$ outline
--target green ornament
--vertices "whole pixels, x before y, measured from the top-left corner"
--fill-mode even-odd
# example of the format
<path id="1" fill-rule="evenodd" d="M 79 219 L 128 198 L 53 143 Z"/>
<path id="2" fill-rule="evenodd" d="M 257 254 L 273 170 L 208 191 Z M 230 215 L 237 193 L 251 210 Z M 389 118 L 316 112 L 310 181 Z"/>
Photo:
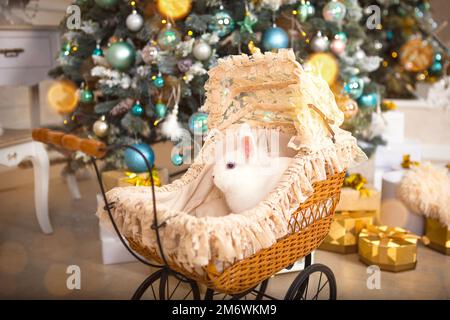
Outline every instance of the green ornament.
<path id="1" fill-rule="evenodd" d="M 157 102 L 155 106 L 155 112 L 158 118 L 160 118 L 160 119 L 165 117 L 167 112 L 167 107 L 164 103 L 160 102 Z"/>
<path id="2" fill-rule="evenodd" d="M 138 100 L 132 107 L 131 110 L 131 114 L 134 116 L 139 117 L 143 115 L 144 113 L 144 109 Z"/>
<path id="3" fill-rule="evenodd" d="M 204 112 L 197 112 L 193 114 L 192 114 L 190 118 L 189 119 L 188 124 L 190 131 L 194 134 L 203 134 L 207 132 L 208 130 L 208 123 L 207 125 L 208 114 Z"/>
<path id="4" fill-rule="evenodd" d="M 103 51 L 100 46 L 101 45 L 97 45 L 95 49 L 93 50 L 92 55 L 95 56 L 103 56 Z"/>
<path id="5" fill-rule="evenodd" d="M 113 43 L 108 49 L 106 53 L 106 59 L 111 66 L 116 69 L 120 71 L 127 71 L 130 67 L 134 65 L 136 54 L 135 50 L 128 42 L 121 41 Z"/>
<path id="6" fill-rule="evenodd" d="M 92 91 L 88 89 L 81 89 L 80 91 L 80 95 L 79 97 L 81 102 L 84 103 L 88 104 L 93 102 L 93 100 L 94 96 Z"/>
<path id="7" fill-rule="evenodd" d="M 229 34 L 234 30 L 235 24 L 234 20 L 230 14 L 226 11 L 223 10 L 223 6 L 213 15 L 212 20 L 212 22 L 208 25 L 208 29 L 211 31 L 215 31 L 221 37 L 225 36 Z"/>
<path id="8" fill-rule="evenodd" d="M 72 48 L 71 44 L 70 43 L 66 43 L 62 46 L 61 50 L 61 54 L 65 56 L 66 56 L 70 55 Z"/>
<path id="9" fill-rule="evenodd" d="M 116 5 L 120 1 L 118 0 L 95 0 L 95 3 L 99 6 L 103 8 L 110 8 Z"/>
<path id="10" fill-rule="evenodd" d="M 153 80 L 153 84 L 158 88 L 162 88 L 163 87 L 165 82 L 163 77 L 160 75 L 156 76 Z"/>
<path id="11" fill-rule="evenodd" d="M 302 1 L 298 8 L 298 15 L 300 22 L 305 22 L 309 17 L 314 16 L 315 12 L 315 8 L 314 7 L 310 2 L 311 1 Z"/>
<path id="12" fill-rule="evenodd" d="M 162 50 L 171 50 L 175 49 L 178 44 L 181 40 L 181 38 L 180 34 L 176 29 L 172 28 L 170 24 L 165 28 L 161 29 L 162 30 L 158 33 L 157 42 L 159 46 Z"/>
<path id="13" fill-rule="evenodd" d="M 256 24 L 258 20 L 256 16 L 250 12 L 247 12 L 243 21 L 237 22 L 240 27 L 240 32 L 242 33 L 246 32 L 252 34 L 253 34 L 253 25 L 255 25 Z"/>

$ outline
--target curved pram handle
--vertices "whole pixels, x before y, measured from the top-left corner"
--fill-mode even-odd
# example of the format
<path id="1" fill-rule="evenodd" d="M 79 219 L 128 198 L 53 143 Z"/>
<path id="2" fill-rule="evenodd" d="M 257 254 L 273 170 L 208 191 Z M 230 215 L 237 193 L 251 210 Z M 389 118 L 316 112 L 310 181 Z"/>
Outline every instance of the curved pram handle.
<path id="1" fill-rule="evenodd" d="M 33 139 L 40 142 L 53 145 L 58 146 L 70 151 L 80 151 L 90 156 L 97 158 L 103 158 L 107 152 L 107 148 L 106 144 L 101 141 L 92 139 L 85 139 L 77 137 L 77 136 L 58 131 L 53 131 L 49 129 L 45 128 L 36 128 L 38 129 L 33 129 L 32 134 Z"/>
<path id="2" fill-rule="evenodd" d="M 120 240 L 127 250 L 139 261 L 150 267 L 165 268 L 171 271 L 175 277 L 182 281 L 190 281 L 186 277 L 169 268 L 162 246 L 160 235 L 158 228 L 165 226 L 164 222 L 160 224 L 158 222 L 154 179 L 152 173 L 153 166 L 141 151 L 135 147 L 130 145 L 117 145 L 107 146 L 101 141 L 90 139 L 84 139 L 73 135 L 58 131 L 53 131 L 46 128 L 38 128 L 32 130 L 32 138 L 36 141 L 57 146 L 70 151 L 80 151 L 90 156 L 95 170 L 101 191 L 105 205 L 104 209 L 107 211 L 111 222 Z M 134 149 L 144 160 L 149 173 L 152 191 L 153 213 L 154 221 L 151 228 L 156 232 L 157 245 L 164 265 L 159 265 L 153 264 L 147 261 L 134 252 L 124 240 L 114 219 L 111 210 L 114 204 L 108 202 L 100 171 L 96 163 L 96 159 L 105 157 L 107 153 L 121 149 L 127 148 Z"/>

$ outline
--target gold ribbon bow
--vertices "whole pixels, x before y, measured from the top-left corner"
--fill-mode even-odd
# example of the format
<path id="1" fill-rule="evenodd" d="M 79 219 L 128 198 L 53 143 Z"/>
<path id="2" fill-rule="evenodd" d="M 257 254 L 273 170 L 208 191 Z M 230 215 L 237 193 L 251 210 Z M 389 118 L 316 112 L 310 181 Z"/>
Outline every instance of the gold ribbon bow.
<path id="1" fill-rule="evenodd" d="M 379 240 L 379 246 L 390 246 L 401 245 L 407 243 L 411 243 L 416 244 L 417 240 L 421 240 L 425 245 L 429 242 L 428 238 L 418 236 L 402 228 L 397 227 L 379 226 L 369 225 L 364 229 L 362 230 L 359 236 L 362 237 L 371 237 Z"/>
<path id="2" fill-rule="evenodd" d="M 354 173 L 345 177 L 344 182 L 344 187 L 349 187 L 356 190 L 360 192 L 360 196 L 369 196 L 371 195 L 371 191 L 363 186 L 367 183 L 367 181 L 364 176 L 358 173 Z"/>
<path id="3" fill-rule="evenodd" d="M 403 159 L 401 164 L 402 168 L 406 169 L 410 169 L 413 166 L 418 166 L 421 164 L 417 161 L 411 161 L 410 155 L 409 154 L 405 154 L 404 156 L 403 154 Z"/>
<path id="4" fill-rule="evenodd" d="M 132 172 L 126 171 L 125 174 L 128 178 L 126 182 L 134 186 L 151 186 L 151 181 L 150 177 L 148 173 L 139 174 Z M 160 178 L 156 169 L 152 169 L 152 173 L 154 184 L 155 186 L 159 186 L 161 185 Z"/>

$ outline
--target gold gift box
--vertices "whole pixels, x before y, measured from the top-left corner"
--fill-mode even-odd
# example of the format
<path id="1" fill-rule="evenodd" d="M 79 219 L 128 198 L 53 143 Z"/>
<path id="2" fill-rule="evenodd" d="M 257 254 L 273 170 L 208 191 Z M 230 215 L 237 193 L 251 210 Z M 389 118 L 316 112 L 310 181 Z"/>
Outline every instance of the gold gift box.
<path id="1" fill-rule="evenodd" d="M 427 218 L 426 221 L 426 230 L 425 235 L 430 242 L 428 246 L 434 249 L 447 255 L 450 255 L 450 229 L 439 222 L 437 219 Z"/>
<path id="2" fill-rule="evenodd" d="M 414 269 L 416 265 L 417 253 L 417 241 L 419 237 L 410 233 L 404 229 L 396 227 L 378 226 L 370 226 L 361 231 L 359 235 L 358 246 L 359 259 L 367 265 L 378 265 L 380 269 L 389 271 L 396 272 Z"/>
<path id="3" fill-rule="evenodd" d="M 336 207 L 336 211 L 372 211 L 374 214 L 374 221 L 376 224 L 379 220 L 379 215 L 381 203 L 381 192 L 370 186 L 366 186 L 367 192 L 362 193 L 359 191 L 352 188 L 344 187 L 341 192 L 340 199 Z"/>
<path id="4" fill-rule="evenodd" d="M 148 172 L 140 173 L 133 173 L 123 170 L 112 170 L 108 171 L 102 172 L 102 178 L 105 191 L 108 191 L 116 187 L 121 187 L 141 185 L 147 185 L 149 180 Z M 163 168 L 164 169 L 156 169 L 156 172 L 153 174 L 154 178 L 155 186 L 163 185 L 168 183 L 169 177 L 167 169 Z"/>
<path id="5" fill-rule="evenodd" d="M 373 220 L 375 215 L 375 211 L 345 211 L 341 212 L 336 212 L 333 222 L 331 224 L 330 231 L 318 249 L 341 253 L 356 253 L 358 250 L 357 243 L 358 245 L 358 235 L 363 228 L 373 224 Z"/>

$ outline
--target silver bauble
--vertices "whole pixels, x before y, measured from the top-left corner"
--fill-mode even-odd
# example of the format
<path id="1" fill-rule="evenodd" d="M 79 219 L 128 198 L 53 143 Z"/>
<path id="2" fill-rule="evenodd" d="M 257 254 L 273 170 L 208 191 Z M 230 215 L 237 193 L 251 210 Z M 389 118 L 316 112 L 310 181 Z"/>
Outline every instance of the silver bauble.
<path id="1" fill-rule="evenodd" d="M 212 53 L 212 49 L 210 45 L 207 43 L 203 41 L 200 41 L 196 43 L 193 48 L 193 56 L 198 60 L 203 61 L 209 59 Z"/>
<path id="2" fill-rule="evenodd" d="M 322 52 L 327 50 L 329 46 L 329 41 L 327 36 L 322 35 L 321 31 L 320 33 L 319 31 L 318 34 L 312 39 L 311 43 L 311 47 L 313 51 L 318 52 Z"/>
<path id="3" fill-rule="evenodd" d="M 95 122 L 93 126 L 93 130 L 96 136 L 100 137 L 100 138 L 104 137 L 108 134 L 109 126 L 107 122 L 103 118 L 96 121 Z"/>
<path id="4" fill-rule="evenodd" d="M 133 32 L 137 32 L 138 31 L 143 27 L 144 21 L 143 17 L 135 10 L 133 10 L 131 14 L 130 13 L 126 19 L 126 25 L 129 30 Z"/>

